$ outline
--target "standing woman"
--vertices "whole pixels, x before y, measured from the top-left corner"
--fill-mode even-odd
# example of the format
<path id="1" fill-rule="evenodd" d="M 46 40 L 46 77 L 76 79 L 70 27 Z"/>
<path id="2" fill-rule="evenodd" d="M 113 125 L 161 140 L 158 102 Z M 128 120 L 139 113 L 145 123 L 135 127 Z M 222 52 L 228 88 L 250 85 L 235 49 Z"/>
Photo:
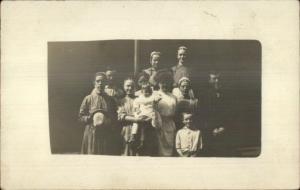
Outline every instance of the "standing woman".
<path id="1" fill-rule="evenodd" d="M 157 85 L 157 84 L 154 79 L 154 77 L 159 69 L 160 67 L 161 53 L 157 51 L 153 51 L 152 53 L 151 51 L 150 57 L 150 61 L 151 67 L 148 68 L 142 71 L 145 73 L 149 76 L 149 82 L 151 85 L 151 86 L 155 88 Z"/>
<path id="2" fill-rule="evenodd" d="M 124 80 L 124 89 L 126 96 L 120 100 L 118 111 L 118 119 L 122 126 L 122 130 L 121 134 L 123 139 L 123 146 L 122 155 L 127 156 L 138 156 L 142 155 L 149 156 L 157 156 L 157 143 L 155 129 L 151 126 L 149 122 L 145 122 L 147 118 L 143 117 L 135 117 L 134 114 L 135 111 L 134 106 L 134 100 L 136 97 L 134 94 L 135 90 L 134 85 L 134 80 L 130 78 Z M 131 136 L 132 127 L 134 123 L 139 123 L 140 126 L 144 128 L 143 131 L 145 133 L 141 133 L 141 130 L 139 130 L 134 141 L 132 141 Z"/>
<path id="3" fill-rule="evenodd" d="M 130 142 L 131 132 L 132 126 L 134 122 L 137 122 L 137 120 L 134 116 L 134 107 L 133 103 L 135 98 L 134 92 L 135 88 L 133 79 L 129 78 L 124 80 L 124 85 L 125 97 L 121 99 L 119 103 L 118 114 L 118 121 L 121 123 L 122 127 L 121 135 L 122 137 L 122 152 L 121 150 L 122 155 L 127 156 L 134 156 L 138 155 L 137 149 L 133 146 L 132 142 Z M 140 134 L 138 134 L 139 136 L 140 138 Z"/>
<path id="4" fill-rule="evenodd" d="M 174 119 L 176 110 L 177 100 L 176 102 L 176 97 L 171 93 L 172 87 L 173 82 L 172 71 L 168 70 L 162 70 L 158 71 L 155 78 L 158 83 L 159 89 L 157 93 L 157 95 L 161 97 L 161 100 L 159 101 L 157 111 L 158 111 L 160 115 L 162 120 L 162 124 L 161 128 L 159 128 L 157 132 L 158 140 L 158 156 L 173 156 L 174 154 L 175 141 L 176 129 Z"/>
<path id="5" fill-rule="evenodd" d="M 115 101 L 111 97 L 106 94 L 104 90 L 107 80 L 105 73 L 99 72 L 94 75 L 94 88 L 90 95 L 86 96 L 83 101 L 80 108 L 79 115 L 79 121 L 85 125 L 85 128 L 82 143 L 81 154 L 114 154 L 115 150 L 114 151 L 112 147 L 111 135 L 113 135 L 113 127 L 115 127 L 117 117 L 116 112 L 116 106 Z"/>

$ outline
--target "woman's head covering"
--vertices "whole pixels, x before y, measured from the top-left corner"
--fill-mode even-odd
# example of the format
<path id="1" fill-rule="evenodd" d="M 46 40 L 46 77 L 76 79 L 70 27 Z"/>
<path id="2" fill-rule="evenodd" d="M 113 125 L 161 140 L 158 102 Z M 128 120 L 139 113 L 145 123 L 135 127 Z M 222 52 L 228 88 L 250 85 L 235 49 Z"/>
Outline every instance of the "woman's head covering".
<path id="1" fill-rule="evenodd" d="M 178 86 L 180 86 L 182 82 L 186 81 L 190 83 L 191 83 L 190 79 L 187 77 L 183 77 L 181 78 L 180 78 L 178 82 Z"/>
<path id="2" fill-rule="evenodd" d="M 188 48 L 184 46 L 180 46 L 179 48 L 178 46 L 178 52 L 179 50 L 183 50 L 187 51 L 188 49 Z"/>
<path id="3" fill-rule="evenodd" d="M 150 63 L 152 59 L 152 58 L 154 55 L 158 55 L 161 56 L 161 52 L 156 51 L 152 51 L 154 52 L 151 52 L 150 57 Z"/>
<path id="4" fill-rule="evenodd" d="M 155 82 L 159 83 L 162 82 L 166 82 L 170 84 L 173 84 L 173 74 L 172 70 L 168 69 L 161 69 L 160 71 L 159 69 L 154 77 Z"/>

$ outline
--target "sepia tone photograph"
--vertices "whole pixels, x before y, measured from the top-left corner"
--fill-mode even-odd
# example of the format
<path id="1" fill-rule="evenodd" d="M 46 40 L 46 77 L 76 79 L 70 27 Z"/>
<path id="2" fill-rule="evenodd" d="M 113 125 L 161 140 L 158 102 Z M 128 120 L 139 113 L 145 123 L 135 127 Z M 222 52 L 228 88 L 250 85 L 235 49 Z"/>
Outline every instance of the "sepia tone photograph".
<path id="1" fill-rule="evenodd" d="M 272 0 L 268 1 L 34 1 L 1 1 L 1 189 L 292 189 L 299 189 L 299 107 L 294 105 L 299 104 L 299 1 Z"/>
<path id="2" fill-rule="evenodd" d="M 259 41 L 253 40 L 202 40 L 157 39 L 153 40 L 110 40 L 88 41 L 70 41 L 48 42 L 48 92 L 50 141 L 52 154 L 82 154 L 124 156 L 179 157 L 256 157 L 260 155 L 261 149 L 261 45 Z"/>

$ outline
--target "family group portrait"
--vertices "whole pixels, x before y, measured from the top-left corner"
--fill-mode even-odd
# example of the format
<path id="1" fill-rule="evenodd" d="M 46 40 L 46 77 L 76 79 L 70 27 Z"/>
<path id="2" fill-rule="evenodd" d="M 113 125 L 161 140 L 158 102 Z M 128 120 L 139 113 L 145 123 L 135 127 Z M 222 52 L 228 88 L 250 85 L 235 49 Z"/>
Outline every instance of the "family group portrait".
<path id="1" fill-rule="evenodd" d="M 172 40 L 168 39 L 156 40 L 104 40 L 92 41 L 48 42 L 48 85 L 49 125 L 51 152 L 55 154 L 83 154 L 121 156 L 178 157 L 258 157 L 261 151 L 261 44 L 255 40 Z"/>

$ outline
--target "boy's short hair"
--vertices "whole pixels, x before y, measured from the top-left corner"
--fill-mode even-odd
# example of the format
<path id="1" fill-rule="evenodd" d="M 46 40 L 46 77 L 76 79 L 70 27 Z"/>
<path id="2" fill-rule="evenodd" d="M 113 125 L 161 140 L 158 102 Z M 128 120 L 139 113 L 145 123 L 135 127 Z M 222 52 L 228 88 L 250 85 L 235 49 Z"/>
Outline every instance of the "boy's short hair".
<path id="1" fill-rule="evenodd" d="M 92 82 L 94 82 L 97 76 L 102 76 L 105 81 L 107 80 L 106 73 L 102 72 L 98 72 L 94 74 Z"/>

